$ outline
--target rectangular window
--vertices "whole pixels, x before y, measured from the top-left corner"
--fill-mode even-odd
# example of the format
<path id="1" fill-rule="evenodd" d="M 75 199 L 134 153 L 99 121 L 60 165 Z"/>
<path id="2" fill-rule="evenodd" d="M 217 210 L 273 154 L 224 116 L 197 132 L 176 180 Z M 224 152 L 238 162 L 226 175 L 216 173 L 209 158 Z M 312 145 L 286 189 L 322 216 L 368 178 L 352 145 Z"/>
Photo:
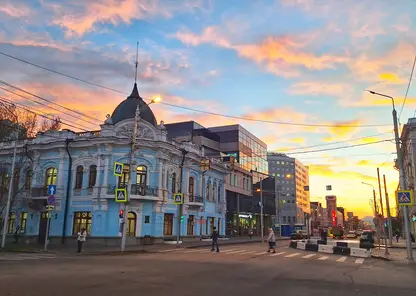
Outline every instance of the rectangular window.
<path id="1" fill-rule="evenodd" d="M 85 228 L 87 232 L 87 236 L 91 234 L 92 214 L 91 212 L 74 212 L 73 232 L 73 235 L 77 235 L 81 230 Z"/>
<path id="2" fill-rule="evenodd" d="M 12 212 L 9 214 L 8 229 L 7 233 L 9 234 L 13 234 L 14 230 L 14 227 L 16 219 L 16 213 Z"/>
<path id="3" fill-rule="evenodd" d="M 21 213 L 20 222 L 20 233 L 25 233 L 26 231 L 27 220 L 28 214 L 27 212 L 23 212 Z"/>
<path id="4" fill-rule="evenodd" d="M 194 235 L 194 217 L 193 215 L 189 215 L 188 217 L 187 226 L 187 235 L 191 236 Z"/>
<path id="5" fill-rule="evenodd" d="M 145 224 L 149 224 L 150 222 L 150 216 L 145 216 L 144 222 Z"/>
<path id="6" fill-rule="evenodd" d="M 174 215 L 172 214 L 165 214 L 164 217 L 164 235 L 172 235 L 173 233 L 173 221 Z"/>

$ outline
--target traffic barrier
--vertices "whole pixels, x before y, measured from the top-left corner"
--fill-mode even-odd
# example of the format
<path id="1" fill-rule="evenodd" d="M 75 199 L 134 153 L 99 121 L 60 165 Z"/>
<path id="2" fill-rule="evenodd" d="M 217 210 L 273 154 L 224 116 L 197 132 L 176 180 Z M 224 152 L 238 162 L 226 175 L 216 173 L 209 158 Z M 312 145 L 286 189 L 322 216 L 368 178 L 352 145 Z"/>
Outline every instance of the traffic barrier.
<path id="1" fill-rule="evenodd" d="M 348 247 L 337 246 L 333 247 L 333 254 L 342 255 L 350 255 L 350 250 L 352 250 Z"/>
<path id="2" fill-rule="evenodd" d="M 369 242 L 364 242 L 366 243 L 361 243 L 359 244 L 359 248 L 367 249 L 371 249 L 374 248 L 374 244 Z"/>
<path id="3" fill-rule="evenodd" d="M 318 252 L 319 245 L 318 244 L 308 243 L 307 243 L 305 247 L 306 252 L 307 251 L 311 251 Z"/>
<path id="4" fill-rule="evenodd" d="M 332 240 L 328 240 L 326 245 L 331 246 L 336 246 L 337 245 L 337 241 Z"/>
<path id="5" fill-rule="evenodd" d="M 323 245 L 318 245 L 318 252 L 333 254 L 333 246 Z"/>
<path id="6" fill-rule="evenodd" d="M 348 243 L 346 242 L 336 242 L 336 246 L 339 247 L 348 247 Z"/>
<path id="7" fill-rule="evenodd" d="M 297 243 L 299 242 L 292 240 L 290 243 L 289 247 L 292 248 L 297 248 Z"/>
<path id="8" fill-rule="evenodd" d="M 327 240 L 318 240 L 317 242 L 318 246 L 319 244 L 326 245 L 327 245 Z"/>
<path id="9" fill-rule="evenodd" d="M 359 248 L 351 248 L 350 255 L 356 257 L 367 258 L 371 256 L 371 251 L 367 249 Z"/>
<path id="10" fill-rule="evenodd" d="M 297 242 L 297 247 L 295 248 L 299 249 L 304 250 L 306 249 L 306 243 L 304 242 Z"/>
<path id="11" fill-rule="evenodd" d="M 309 238 L 308 243 L 313 244 L 318 244 L 318 239 L 310 239 Z"/>

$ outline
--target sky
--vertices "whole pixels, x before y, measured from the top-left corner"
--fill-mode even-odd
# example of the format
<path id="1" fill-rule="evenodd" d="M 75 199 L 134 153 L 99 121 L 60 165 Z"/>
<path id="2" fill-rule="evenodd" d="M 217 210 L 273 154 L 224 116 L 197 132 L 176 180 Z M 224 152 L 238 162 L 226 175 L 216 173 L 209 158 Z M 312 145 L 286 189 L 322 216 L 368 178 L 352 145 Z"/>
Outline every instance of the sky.
<path id="1" fill-rule="evenodd" d="M 400 123 L 405 124 L 414 114 L 416 107 L 416 86 L 412 82 L 402 109 L 416 52 L 416 3 L 412 0 L 396 1 L 393 6 L 390 0 L 357 1 L 351 0 L 327 1 L 319 0 L 72 0 L 3 0 L 0 9 L 0 52 L 84 80 L 119 91 L 113 91 L 54 74 L 0 54 L 0 79 L 27 91 L 90 116 L 81 119 L 47 107 L 21 97 L 0 89 L 1 96 L 51 115 L 59 115 L 64 122 L 72 121 L 81 129 L 98 130 L 96 118 L 103 121 L 131 91 L 134 81 L 134 66 L 138 41 L 138 85 L 141 96 L 149 101 L 156 96 L 161 96 L 165 104 L 151 105 L 157 119 L 166 123 L 194 120 L 207 127 L 230 124 L 240 124 L 268 144 L 268 151 L 287 153 L 309 166 L 311 201 L 325 201 L 326 194 L 337 195 L 339 205 L 361 217 L 373 214 L 368 200 L 372 197 L 372 188 L 361 183 L 365 182 L 377 186 L 377 166 L 386 175 L 391 205 L 395 205 L 394 193 L 398 183 L 398 173 L 393 167 L 395 149 L 392 130 L 391 100 L 365 93 L 368 89 L 395 97 Z M 230 115 L 247 119 L 226 118 L 211 113 Z M 326 191 L 326 185 L 332 185 L 332 191 Z M 189 108 L 212 113 L 195 112 Z"/>

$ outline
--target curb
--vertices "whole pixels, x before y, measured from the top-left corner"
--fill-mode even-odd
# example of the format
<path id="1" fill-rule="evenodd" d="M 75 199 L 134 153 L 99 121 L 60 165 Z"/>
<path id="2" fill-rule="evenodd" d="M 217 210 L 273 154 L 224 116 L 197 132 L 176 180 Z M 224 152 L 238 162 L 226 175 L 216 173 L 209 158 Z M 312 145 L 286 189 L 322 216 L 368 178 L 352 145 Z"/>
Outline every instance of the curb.
<path id="1" fill-rule="evenodd" d="M 364 248 L 349 247 L 348 244 L 341 246 L 337 244 L 339 243 L 329 245 L 323 244 L 319 244 L 311 243 L 307 240 L 300 241 L 292 240 L 289 247 L 306 251 L 309 251 L 323 253 L 339 255 L 355 257 L 360 258 L 367 258 L 371 257 L 371 253 L 370 249 Z"/>
<path id="2" fill-rule="evenodd" d="M 373 255 L 371 255 L 371 258 L 385 261 L 392 261 L 392 260 L 385 257 Z"/>

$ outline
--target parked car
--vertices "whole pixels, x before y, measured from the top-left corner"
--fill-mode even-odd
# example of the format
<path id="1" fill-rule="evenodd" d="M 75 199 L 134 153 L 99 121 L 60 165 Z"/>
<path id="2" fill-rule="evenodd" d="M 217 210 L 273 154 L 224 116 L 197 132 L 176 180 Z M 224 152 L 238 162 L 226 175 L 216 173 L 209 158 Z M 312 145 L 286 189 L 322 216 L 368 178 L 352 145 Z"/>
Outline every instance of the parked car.
<path id="1" fill-rule="evenodd" d="M 292 231 L 290 238 L 293 240 L 295 240 L 306 239 L 307 237 L 307 233 L 304 231 L 302 230 Z"/>
<path id="2" fill-rule="evenodd" d="M 356 232 L 352 231 L 349 231 L 346 237 L 349 238 L 357 238 L 357 236 Z"/>

